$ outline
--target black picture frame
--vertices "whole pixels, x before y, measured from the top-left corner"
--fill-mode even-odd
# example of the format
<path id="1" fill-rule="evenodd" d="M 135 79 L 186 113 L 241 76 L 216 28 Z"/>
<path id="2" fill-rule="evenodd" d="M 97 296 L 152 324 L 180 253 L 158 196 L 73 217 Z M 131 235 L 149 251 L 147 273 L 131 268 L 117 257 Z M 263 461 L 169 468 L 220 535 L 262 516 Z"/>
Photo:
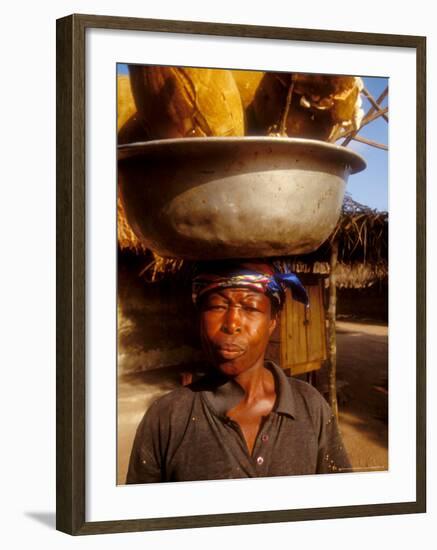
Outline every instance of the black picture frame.
<path id="1" fill-rule="evenodd" d="M 254 524 L 366 516 L 418 513 L 426 511 L 426 251 L 426 37 L 380 34 L 196 22 L 129 18 L 76 14 L 57 20 L 57 197 L 56 201 L 57 215 L 57 417 L 56 421 L 57 451 L 57 499 L 56 526 L 58 530 L 74 535 L 248 524 Z M 398 47 L 414 49 L 416 53 L 417 114 L 416 145 L 417 174 L 416 181 L 417 211 L 417 275 L 416 298 L 417 309 L 416 414 L 416 499 L 410 502 L 255 512 L 91 522 L 85 521 L 85 439 L 86 417 L 85 400 L 86 262 L 85 208 L 86 204 L 85 173 L 85 33 L 88 28 L 112 29 L 205 35 Z"/>

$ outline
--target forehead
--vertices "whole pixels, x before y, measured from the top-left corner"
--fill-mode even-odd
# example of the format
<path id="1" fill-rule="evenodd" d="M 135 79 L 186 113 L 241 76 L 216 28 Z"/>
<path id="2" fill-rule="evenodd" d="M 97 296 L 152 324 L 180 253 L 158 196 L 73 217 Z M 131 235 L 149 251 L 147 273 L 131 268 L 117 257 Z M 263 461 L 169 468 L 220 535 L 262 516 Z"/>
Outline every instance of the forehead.
<path id="1" fill-rule="evenodd" d="M 233 300 L 255 299 L 259 301 L 265 301 L 270 302 L 270 299 L 264 294 L 251 289 L 240 287 L 231 287 L 227 288 L 218 288 L 214 289 L 207 293 L 206 298 L 221 297 L 226 299 Z"/>

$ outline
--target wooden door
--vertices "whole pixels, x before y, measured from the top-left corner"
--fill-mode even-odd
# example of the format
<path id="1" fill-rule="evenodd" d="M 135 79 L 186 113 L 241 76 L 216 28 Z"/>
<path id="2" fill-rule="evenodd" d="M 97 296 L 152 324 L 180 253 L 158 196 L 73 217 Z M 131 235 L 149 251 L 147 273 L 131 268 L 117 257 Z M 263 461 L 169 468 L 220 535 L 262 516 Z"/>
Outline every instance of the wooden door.
<path id="1" fill-rule="evenodd" d="M 309 295 L 309 308 L 291 298 L 290 291 L 287 291 L 287 296 L 281 316 L 280 323 L 280 364 L 282 368 L 290 371 L 292 375 L 301 374 L 320 369 L 327 356 L 325 313 L 323 294 L 323 277 L 311 275 L 313 276 L 300 276 L 302 282 L 306 288 Z"/>

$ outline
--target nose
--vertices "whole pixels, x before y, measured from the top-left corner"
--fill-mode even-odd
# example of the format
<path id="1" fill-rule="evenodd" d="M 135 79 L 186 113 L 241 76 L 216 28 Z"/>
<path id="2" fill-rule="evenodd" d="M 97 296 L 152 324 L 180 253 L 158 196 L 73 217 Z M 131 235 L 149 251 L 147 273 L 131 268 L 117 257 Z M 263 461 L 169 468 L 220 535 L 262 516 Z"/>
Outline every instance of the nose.
<path id="1" fill-rule="evenodd" d="M 237 333 L 241 331 L 241 321 L 239 308 L 234 307 L 230 306 L 227 310 L 223 320 L 222 331 L 228 334 L 232 334 Z"/>

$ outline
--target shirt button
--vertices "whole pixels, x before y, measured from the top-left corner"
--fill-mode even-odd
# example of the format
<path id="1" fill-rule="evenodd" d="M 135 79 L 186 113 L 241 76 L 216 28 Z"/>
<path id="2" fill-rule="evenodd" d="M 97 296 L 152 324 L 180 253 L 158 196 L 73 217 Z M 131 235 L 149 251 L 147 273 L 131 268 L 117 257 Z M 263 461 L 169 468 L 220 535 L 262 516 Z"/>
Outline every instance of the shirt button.
<path id="1" fill-rule="evenodd" d="M 269 439 L 269 438 L 268 434 L 263 434 L 261 439 L 262 439 L 263 442 L 267 442 Z"/>
<path id="2" fill-rule="evenodd" d="M 264 460 L 265 459 L 261 456 L 259 456 L 259 458 L 258 456 L 256 460 L 257 464 L 257 465 L 261 466 L 263 464 Z"/>

